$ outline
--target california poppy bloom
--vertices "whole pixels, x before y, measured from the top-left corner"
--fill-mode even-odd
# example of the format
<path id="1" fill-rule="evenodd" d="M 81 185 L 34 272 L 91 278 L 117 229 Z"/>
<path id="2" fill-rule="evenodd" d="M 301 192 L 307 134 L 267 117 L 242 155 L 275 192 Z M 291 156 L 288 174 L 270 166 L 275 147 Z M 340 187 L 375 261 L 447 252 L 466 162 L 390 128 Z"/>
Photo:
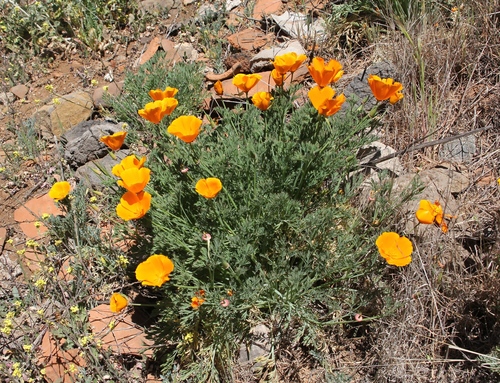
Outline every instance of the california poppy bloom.
<path id="1" fill-rule="evenodd" d="M 232 83 L 243 92 L 247 93 L 261 80 L 262 76 L 258 74 L 238 74 L 232 78 Z"/>
<path id="2" fill-rule="evenodd" d="M 283 75 L 289 72 L 294 73 L 300 66 L 308 57 L 304 54 L 297 55 L 297 52 L 290 52 L 279 56 L 276 56 L 273 62 L 274 67 L 278 73 Z"/>
<path id="3" fill-rule="evenodd" d="M 407 266 L 412 260 L 411 255 L 413 251 L 413 247 L 411 241 L 405 237 L 400 237 L 396 232 L 384 232 L 376 239 L 376 245 L 381 256 L 386 260 L 388 264 L 398 266 Z"/>
<path id="4" fill-rule="evenodd" d="M 126 297 L 123 295 L 119 293 L 113 293 L 110 299 L 110 310 L 113 312 L 117 313 L 121 311 L 128 305 L 128 301 Z"/>
<path id="5" fill-rule="evenodd" d="M 198 290 L 200 291 L 196 292 L 194 297 L 192 297 L 191 302 L 191 307 L 196 310 L 205 302 L 205 299 L 203 298 L 205 294 L 205 291 L 203 290 Z"/>
<path id="6" fill-rule="evenodd" d="M 173 121 L 167 129 L 167 132 L 177 137 L 186 143 L 190 143 L 194 141 L 200 132 L 200 127 L 202 124 L 202 120 L 194 116 L 180 116 Z"/>
<path id="7" fill-rule="evenodd" d="M 112 169 L 112 173 L 116 176 L 121 178 L 121 173 L 125 170 L 132 168 L 136 168 L 138 169 L 142 168 L 146 160 L 146 157 L 142 157 L 141 159 L 137 159 L 134 155 L 130 155 L 126 157 L 120 162 L 120 164 L 115 165 Z"/>
<path id="8" fill-rule="evenodd" d="M 216 94 L 220 96 L 223 95 L 223 86 L 221 81 L 219 79 L 214 85 L 213 87 Z"/>
<path id="9" fill-rule="evenodd" d="M 110 149 L 114 151 L 119 150 L 122 146 L 124 141 L 127 134 L 128 133 L 124 131 L 120 131 L 110 135 L 104 136 L 100 138 L 100 141 L 107 145 Z"/>
<path id="10" fill-rule="evenodd" d="M 263 111 L 267 110 L 269 108 L 271 100 L 273 100 L 273 98 L 269 92 L 256 92 L 252 97 L 252 103 L 259 109 Z"/>
<path id="11" fill-rule="evenodd" d="M 343 74 L 342 65 L 337 61 L 332 59 L 325 65 L 324 59 L 319 57 L 314 57 L 311 63 L 308 67 L 310 73 L 317 85 L 322 88 L 333 82 L 337 82 Z"/>
<path id="12" fill-rule="evenodd" d="M 150 97 L 154 100 L 162 100 L 166 98 L 172 98 L 177 94 L 178 90 L 177 88 L 167 87 L 166 88 L 166 89 L 162 91 L 161 89 L 150 90 L 149 93 Z"/>
<path id="13" fill-rule="evenodd" d="M 140 109 L 137 113 L 147 120 L 151 122 L 156 124 L 160 123 L 165 115 L 170 115 L 175 109 L 178 104 L 177 100 L 173 98 L 166 98 L 154 101 L 146 104 L 144 109 Z"/>
<path id="14" fill-rule="evenodd" d="M 279 73 L 276 69 L 273 69 L 271 72 L 271 76 L 273 79 L 273 80 L 277 86 L 282 86 L 284 82 L 285 78 L 285 74 L 283 74 Z"/>
<path id="15" fill-rule="evenodd" d="M 54 183 L 49 192 L 49 197 L 57 201 L 59 201 L 67 197 L 71 189 L 69 182 L 65 181 L 61 181 Z"/>
<path id="16" fill-rule="evenodd" d="M 217 178 L 207 178 L 205 179 L 200 179 L 196 184 L 195 188 L 198 193 L 204 197 L 210 199 L 216 197 L 218 193 L 222 190 L 222 185 L 221 181 Z"/>
<path id="17" fill-rule="evenodd" d="M 338 112 L 341 108 L 346 99 L 343 94 L 337 96 L 334 100 L 335 90 L 328 86 L 321 88 L 319 86 L 315 86 L 308 92 L 308 96 L 313 106 L 317 109 L 318 113 L 327 117 L 332 115 Z"/>
<path id="18" fill-rule="evenodd" d="M 376 75 L 370 75 L 368 78 L 368 83 L 371 89 L 373 94 L 378 101 L 382 101 L 384 100 L 391 99 L 391 104 L 396 102 L 403 97 L 402 93 L 400 92 L 403 88 L 402 84 L 398 82 L 394 82 L 393 78 L 387 78 L 383 79 Z"/>
<path id="19" fill-rule="evenodd" d="M 147 260 L 138 265 L 135 272 L 136 278 L 139 281 L 145 286 L 152 286 L 161 287 L 164 283 L 170 279 L 169 276 L 174 269 L 174 264 L 168 257 L 162 254 L 155 254 L 150 256 Z"/>
<path id="20" fill-rule="evenodd" d="M 132 167 L 121 172 L 121 180 L 116 181 L 119 186 L 123 187 L 129 191 L 136 194 L 143 191 L 150 179 L 150 169 L 142 167 L 143 168 L 138 168 Z"/>
<path id="21" fill-rule="evenodd" d="M 416 212 L 416 217 L 420 223 L 425 224 L 436 224 L 441 227 L 441 230 L 445 233 L 449 230 L 443 218 L 444 216 L 443 210 L 441 206 L 437 200 L 434 204 L 427 200 L 420 200 L 419 208 Z"/>
<path id="22" fill-rule="evenodd" d="M 127 221 L 135 219 L 140 219 L 147 213 L 150 208 L 151 202 L 151 194 L 144 191 L 136 194 L 132 192 L 128 191 L 121 197 L 120 202 L 116 208 L 117 215 L 124 220 Z"/>

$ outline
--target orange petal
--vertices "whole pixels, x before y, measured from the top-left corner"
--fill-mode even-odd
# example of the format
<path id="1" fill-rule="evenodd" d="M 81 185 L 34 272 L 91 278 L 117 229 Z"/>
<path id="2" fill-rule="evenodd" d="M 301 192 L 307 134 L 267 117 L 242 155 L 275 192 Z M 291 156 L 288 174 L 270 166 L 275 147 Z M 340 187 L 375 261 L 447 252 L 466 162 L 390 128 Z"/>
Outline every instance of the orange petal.
<path id="1" fill-rule="evenodd" d="M 222 190 L 222 185 L 221 181 L 217 178 L 209 178 L 205 179 L 200 179 L 197 183 L 195 187 L 196 191 L 201 195 L 206 198 L 210 199 L 216 197 L 218 193 Z"/>
<path id="2" fill-rule="evenodd" d="M 161 254 L 155 254 L 150 256 L 147 260 L 143 262 L 138 265 L 135 272 L 137 281 L 141 281 L 142 285 L 149 286 L 154 286 L 161 287 L 164 283 L 170 279 L 169 277 L 170 273 L 174 270 L 174 265 L 172 261 L 166 256 Z"/>
<path id="3" fill-rule="evenodd" d="M 183 141 L 187 143 L 191 143 L 196 139 L 200 132 L 200 128 L 202 124 L 202 120 L 194 116 L 180 116 L 173 121 L 167 129 L 167 132 L 174 135 Z"/>

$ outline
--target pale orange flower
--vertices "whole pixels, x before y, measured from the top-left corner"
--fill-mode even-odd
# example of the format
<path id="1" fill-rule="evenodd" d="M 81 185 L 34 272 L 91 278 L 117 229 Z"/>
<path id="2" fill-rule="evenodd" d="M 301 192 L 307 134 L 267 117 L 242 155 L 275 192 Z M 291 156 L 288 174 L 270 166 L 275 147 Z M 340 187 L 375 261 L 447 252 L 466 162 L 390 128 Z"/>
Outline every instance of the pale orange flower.
<path id="1" fill-rule="evenodd" d="M 150 169 L 142 167 L 143 168 L 137 168 L 133 167 L 128 169 L 121 172 L 121 180 L 116 181 L 119 186 L 123 187 L 129 191 L 136 194 L 143 191 L 150 179 Z"/>
<path id="2" fill-rule="evenodd" d="M 444 216 L 443 210 L 439 202 L 437 201 L 433 204 L 427 200 L 421 200 L 419 204 L 419 208 L 416 212 L 416 217 L 420 223 L 425 224 L 435 224 L 441 227 L 441 229 L 445 234 L 448 230 L 447 225 L 443 218 Z"/>
<path id="3" fill-rule="evenodd" d="M 400 237 L 396 232 L 384 232 L 376 239 L 376 245 L 381 256 L 386 260 L 388 264 L 398 266 L 407 266 L 412 260 L 411 255 L 413 251 L 413 247 L 411 241 L 405 237 Z"/>
<path id="4" fill-rule="evenodd" d="M 261 80 L 262 76 L 258 74 L 237 74 L 237 75 L 233 77 L 232 83 L 243 92 L 247 93 Z"/>
<path id="5" fill-rule="evenodd" d="M 283 75 L 289 72 L 294 73 L 300 66 L 308 57 L 304 54 L 297 55 L 297 52 L 290 52 L 279 56 L 276 56 L 273 62 L 274 67 L 278 73 Z"/>
<path id="6" fill-rule="evenodd" d="M 140 160 L 135 157 L 135 155 L 130 155 L 126 157 L 120 162 L 120 164 L 115 165 L 112 169 L 112 173 L 116 176 L 121 178 L 121 173 L 126 170 L 131 168 L 135 168 L 139 169 L 142 168 L 146 160 L 146 157 L 142 157 Z"/>
<path id="7" fill-rule="evenodd" d="M 200 132 L 200 128 L 202 124 L 202 120 L 194 116 L 180 116 L 173 121 L 167 129 L 167 132 L 174 135 L 186 143 L 190 143 L 194 141 Z"/>
<path id="8" fill-rule="evenodd" d="M 150 97 L 154 100 L 162 100 L 166 98 L 172 98 L 177 94 L 178 90 L 177 88 L 167 87 L 166 88 L 166 89 L 162 91 L 161 89 L 150 90 L 149 93 Z"/>
<path id="9" fill-rule="evenodd" d="M 273 79 L 273 80 L 277 86 L 282 86 L 284 82 L 285 78 L 285 74 L 283 74 L 279 73 L 276 69 L 273 69 L 271 72 L 271 76 Z"/>
<path id="10" fill-rule="evenodd" d="M 123 295 L 119 293 L 113 293 L 110 299 L 110 310 L 113 312 L 117 313 L 121 311 L 128 305 L 128 301 L 126 297 Z"/>
<path id="11" fill-rule="evenodd" d="M 156 124 L 160 123 L 164 116 L 169 115 L 174 111 L 178 104 L 177 100 L 173 98 L 166 98 L 154 101 L 146 104 L 144 109 L 140 109 L 137 113 L 147 120 L 151 122 Z"/>
<path id="12" fill-rule="evenodd" d="M 216 93 L 216 94 L 220 96 L 223 95 L 224 92 L 222 83 L 219 79 L 214 85 L 214 90 Z"/>
<path id="13" fill-rule="evenodd" d="M 311 63 L 308 67 L 310 73 L 316 83 L 320 87 L 324 87 L 333 82 L 337 82 L 343 74 L 342 66 L 339 62 L 335 60 L 331 60 L 325 65 L 324 59 L 319 57 L 314 57 Z"/>
<path id="14" fill-rule="evenodd" d="M 124 141 L 127 134 L 128 133 L 124 131 L 120 131 L 110 135 L 100 137 L 100 141 L 107 145 L 110 149 L 114 151 L 119 150 L 122 146 Z"/>
<path id="15" fill-rule="evenodd" d="M 368 82 L 373 94 L 378 101 L 390 99 L 391 104 L 396 102 L 403 97 L 401 91 L 403 88 L 402 84 L 398 82 L 394 82 L 393 78 L 385 78 L 383 79 L 378 76 L 374 75 L 370 75 L 368 78 Z"/>
<path id="16" fill-rule="evenodd" d="M 147 192 L 143 191 L 136 194 L 132 192 L 128 191 L 121 196 L 120 202 L 116 208 L 117 215 L 121 218 L 126 221 L 143 218 L 142 217 L 146 214 L 150 208 L 151 204 L 151 195 Z"/>
<path id="17" fill-rule="evenodd" d="M 321 88 L 317 85 L 308 92 L 308 96 L 311 102 L 318 112 L 320 114 L 328 117 L 338 112 L 341 108 L 346 99 L 344 95 L 342 94 L 338 96 L 334 99 L 335 92 L 332 88 L 328 86 Z"/>
<path id="18" fill-rule="evenodd" d="M 267 110 L 269 108 L 271 100 L 273 100 L 273 98 L 269 92 L 258 92 L 253 95 L 251 99 L 253 104 L 259 109 L 263 111 Z"/>
<path id="19" fill-rule="evenodd" d="M 147 260 L 138 265 L 135 272 L 136 278 L 139 281 L 145 286 L 152 286 L 161 287 L 165 282 L 170 280 L 169 275 L 174 269 L 174 264 L 168 257 L 162 254 L 155 254 L 150 256 Z"/>
<path id="20" fill-rule="evenodd" d="M 49 197 L 57 201 L 61 200 L 67 197 L 71 189 L 69 182 L 65 181 L 61 181 L 54 183 L 49 192 Z"/>
<path id="21" fill-rule="evenodd" d="M 216 197 L 218 193 L 222 190 L 222 185 L 221 181 L 217 178 L 207 178 L 205 179 L 200 179 L 196 184 L 195 188 L 197 192 L 205 198 L 210 199 Z"/>

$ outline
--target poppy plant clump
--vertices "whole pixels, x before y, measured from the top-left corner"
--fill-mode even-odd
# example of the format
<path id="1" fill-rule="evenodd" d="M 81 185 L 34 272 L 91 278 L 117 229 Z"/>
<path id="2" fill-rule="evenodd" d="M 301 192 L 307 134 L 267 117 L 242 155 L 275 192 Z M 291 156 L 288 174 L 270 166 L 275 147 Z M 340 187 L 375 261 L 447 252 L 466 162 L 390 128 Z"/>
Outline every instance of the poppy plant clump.
<path id="1" fill-rule="evenodd" d="M 121 311 L 128 305 L 128 301 L 126 297 L 119 293 L 113 293 L 110 299 L 110 309 L 112 312 L 117 313 Z"/>
<path id="2" fill-rule="evenodd" d="M 128 132 L 120 131 L 110 135 L 104 136 L 100 138 L 100 141 L 107 145 L 110 149 L 114 151 L 119 150 L 122 146 L 126 137 L 127 133 Z"/>
<path id="3" fill-rule="evenodd" d="M 376 75 L 371 74 L 368 78 L 368 83 L 370 87 L 375 98 L 379 101 L 383 101 L 389 99 L 390 103 L 393 104 L 404 97 L 401 91 L 403 88 L 402 83 L 396 82 L 391 78 L 385 78 L 383 79 Z"/>
<path id="4" fill-rule="evenodd" d="M 311 62 L 311 63 L 308 67 L 309 72 L 318 86 L 322 88 L 325 87 L 331 83 L 335 83 L 340 79 L 343 74 L 342 66 L 339 62 L 335 60 L 330 60 L 326 65 L 323 58 L 315 57 Z"/>
<path id="5" fill-rule="evenodd" d="M 441 206 L 437 200 L 434 204 L 427 200 L 421 200 L 419 204 L 419 208 L 416 212 L 416 217 L 420 223 L 425 224 L 435 224 L 441 227 L 441 230 L 445 233 L 449 230 L 446 223 L 444 220 L 444 215 L 443 210 Z"/>
<path id="6" fill-rule="evenodd" d="M 166 282 L 170 280 L 169 275 L 174 269 L 174 263 L 166 256 L 162 254 L 155 254 L 150 256 L 147 260 L 138 265 L 135 272 L 136 278 L 139 281 L 145 286 L 150 286 L 161 287 Z"/>
<path id="7" fill-rule="evenodd" d="M 151 194 L 143 191 L 137 194 L 129 191 L 127 191 L 121 198 L 119 203 L 116 208 L 116 212 L 119 217 L 126 221 L 138 219 L 142 218 L 149 210 L 151 205 Z"/>
<path id="8" fill-rule="evenodd" d="M 49 192 L 49 197 L 55 200 L 55 201 L 59 201 L 67 197 L 71 189 L 69 182 L 65 181 L 60 181 L 55 183 L 54 183 Z"/>
<path id="9" fill-rule="evenodd" d="M 386 260 L 388 264 L 398 266 L 405 266 L 412 262 L 411 255 L 413 251 L 413 247 L 411 241 L 405 237 L 400 237 L 396 232 L 384 232 L 376 239 L 376 245 L 381 256 Z"/>
<path id="10" fill-rule="evenodd" d="M 183 141 L 187 143 L 191 143 L 196 139 L 200 132 L 200 128 L 202 124 L 202 120 L 194 116 L 181 116 L 172 121 L 172 122 L 167 129 L 167 132 L 177 137 Z"/>
<path id="11" fill-rule="evenodd" d="M 221 181 L 217 178 L 208 178 L 204 179 L 200 179 L 197 183 L 195 187 L 196 191 L 205 198 L 210 199 L 215 198 L 222 189 L 222 185 Z"/>

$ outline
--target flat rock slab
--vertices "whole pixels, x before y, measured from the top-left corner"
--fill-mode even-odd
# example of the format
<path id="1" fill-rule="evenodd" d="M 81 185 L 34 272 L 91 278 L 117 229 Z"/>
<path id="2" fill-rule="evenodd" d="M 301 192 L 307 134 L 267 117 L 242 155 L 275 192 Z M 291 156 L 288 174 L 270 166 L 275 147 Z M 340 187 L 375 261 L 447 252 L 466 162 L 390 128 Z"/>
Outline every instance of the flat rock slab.
<path id="1" fill-rule="evenodd" d="M 29 89 L 26 85 L 20 84 L 19 85 L 13 86 L 10 90 L 11 94 L 12 93 L 20 99 L 24 99 L 27 95 L 29 91 Z"/>
<path id="2" fill-rule="evenodd" d="M 310 16 L 304 14 L 286 11 L 286 12 L 279 16 L 274 14 L 271 16 L 275 23 L 292 38 L 307 40 L 313 38 L 319 41 L 323 40 L 325 36 L 326 24 L 322 18 L 318 18 L 311 22 L 310 20 Z"/>
<path id="3" fill-rule="evenodd" d="M 109 154 L 100 159 L 94 160 L 87 163 L 78 168 L 75 174 L 77 178 L 88 186 L 97 189 L 102 188 L 105 180 L 110 176 L 114 177 L 111 171 L 113 166 L 117 165 L 123 158 L 130 154 L 130 150 L 121 150 L 114 153 L 115 159 Z"/>
<path id="4" fill-rule="evenodd" d="M 258 49 L 264 46 L 269 43 L 272 39 L 274 35 L 268 34 L 263 33 L 263 32 L 253 28 L 248 28 L 238 32 L 227 37 L 228 42 L 235 48 L 239 50 L 245 50 L 249 51 Z"/>
<path id="5" fill-rule="evenodd" d="M 41 218 L 42 214 L 46 213 L 52 215 L 62 215 L 63 211 L 58 207 L 52 198 L 50 198 L 48 194 L 43 195 L 43 196 L 31 199 L 15 211 L 14 216 L 15 221 L 19 223 L 21 229 L 26 236 L 33 239 L 39 238 L 48 230 Z M 39 222 L 41 226 L 36 227 L 35 222 Z"/>
<path id="6" fill-rule="evenodd" d="M 464 163 L 472 161 L 476 152 L 476 138 L 473 134 L 465 137 L 448 142 L 442 145 L 440 149 L 438 154 L 441 159 L 452 162 Z"/>
<path id="7" fill-rule="evenodd" d="M 104 348 L 109 349 L 118 354 L 132 354 L 137 355 L 144 354 L 150 357 L 153 352 L 151 348 L 153 342 L 146 337 L 142 329 L 132 321 L 132 317 L 130 313 L 112 313 L 108 304 L 102 304 L 89 311 L 89 323 L 95 339 L 100 339 Z M 112 321 L 115 326 L 109 326 Z"/>
<path id="8" fill-rule="evenodd" d="M 280 0 L 257 0 L 254 6 L 253 11 L 253 18 L 259 20 L 268 15 L 279 13 L 284 3 Z"/>

